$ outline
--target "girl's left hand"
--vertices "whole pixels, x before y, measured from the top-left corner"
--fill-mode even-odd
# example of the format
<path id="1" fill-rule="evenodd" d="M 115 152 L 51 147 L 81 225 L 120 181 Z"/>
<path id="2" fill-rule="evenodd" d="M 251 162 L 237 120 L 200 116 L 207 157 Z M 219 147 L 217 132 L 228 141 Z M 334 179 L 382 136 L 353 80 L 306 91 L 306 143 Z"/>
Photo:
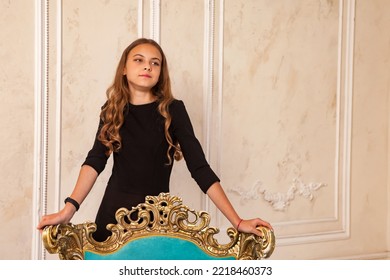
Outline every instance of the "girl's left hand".
<path id="1" fill-rule="evenodd" d="M 237 230 L 241 232 L 250 233 L 252 233 L 260 237 L 262 237 L 262 235 L 261 231 L 258 230 L 257 227 L 261 226 L 269 228 L 271 230 L 273 230 L 271 224 L 259 218 L 254 218 L 256 219 L 242 220 L 239 224 Z"/>

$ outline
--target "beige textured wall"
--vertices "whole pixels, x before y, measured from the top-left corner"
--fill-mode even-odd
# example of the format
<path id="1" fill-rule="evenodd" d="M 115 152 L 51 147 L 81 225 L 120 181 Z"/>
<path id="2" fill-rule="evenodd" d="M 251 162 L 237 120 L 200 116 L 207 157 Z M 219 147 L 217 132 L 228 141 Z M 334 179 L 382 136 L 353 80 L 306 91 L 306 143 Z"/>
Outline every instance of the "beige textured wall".
<path id="1" fill-rule="evenodd" d="M 385 194 L 390 192 L 388 179 L 389 175 L 388 170 L 389 164 L 388 157 L 384 156 L 389 153 L 389 88 L 390 36 L 385 30 L 389 28 L 390 22 L 388 15 L 390 11 L 389 4 L 385 1 L 374 1 L 373 3 L 365 1 L 358 1 L 357 5 L 356 24 L 355 69 L 353 119 L 353 147 L 352 160 L 353 164 L 352 175 L 352 193 L 351 206 L 354 211 L 352 217 L 352 232 L 360 231 L 361 221 L 373 231 L 371 236 L 364 235 L 360 236 L 361 242 L 356 253 L 371 252 L 379 252 L 383 242 L 389 242 L 389 231 L 386 232 L 386 221 L 388 231 L 389 213 L 389 201 Z M 387 243 L 388 252 L 390 244 Z"/>
<path id="2" fill-rule="evenodd" d="M 0 5 L 0 93 L 1 98 L 0 107 L 0 126 L 2 142 L 0 149 L 1 180 L 0 187 L 1 192 L 0 201 L 0 222 L 2 229 L 0 236 L 0 259 L 29 259 L 31 253 L 32 219 L 31 219 L 33 184 L 34 127 L 34 5 L 33 1 L 16 0 L 10 1 L 1 0 Z"/>
<path id="3" fill-rule="evenodd" d="M 105 90 L 111 82 L 121 51 L 139 35 L 158 38 L 167 55 L 175 96 L 185 102 L 196 132 L 214 169 L 220 176 L 225 190 L 242 217 L 259 216 L 274 223 L 278 243 L 272 259 L 381 258 L 388 258 L 390 229 L 389 184 L 389 78 L 390 37 L 388 33 L 390 5 L 386 0 L 363 1 L 307 0 L 214 0 L 176 0 L 144 1 L 140 18 L 140 1 L 119 0 L 111 1 L 96 0 L 86 1 L 64 0 L 59 10 L 57 4 L 62 1 L 50 1 L 49 83 L 50 87 L 47 212 L 56 211 L 73 187 L 81 164 L 91 146 L 98 122 L 99 109 L 105 98 Z M 39 244 L 39 237 L 32 240 L 33 222 L 41 212 L 39 208 L 32 209 L 33 194 L 42 191 L 34 180 L 34 102 L 34 81 L 35 77 L 34 48 L 35 1 L 0 0 L 0 54 L 1 126 L 3 134 L 10 138 L 1 148 L 2 176 L 1 223 L 13 226 L 13 234 L 0 234 L 1 259 L 26 259 L 43 256 L 33 248 Z M 212 224 L 221 228 L 222 234 L 230 225 L 207 200 L 190 177 L 184 162 L 175 163 L 171 187 L 172 193 L 181 196 L 185 203 L 196 209 L 209 211 L 213 216 Z M 93 219 L 110 172 L 110 162 L 74 219 L 75 223 Z M 11 249 L 10 241 L 26 240 Z M 21 217 L 16 208 L 25 208 Z"/>

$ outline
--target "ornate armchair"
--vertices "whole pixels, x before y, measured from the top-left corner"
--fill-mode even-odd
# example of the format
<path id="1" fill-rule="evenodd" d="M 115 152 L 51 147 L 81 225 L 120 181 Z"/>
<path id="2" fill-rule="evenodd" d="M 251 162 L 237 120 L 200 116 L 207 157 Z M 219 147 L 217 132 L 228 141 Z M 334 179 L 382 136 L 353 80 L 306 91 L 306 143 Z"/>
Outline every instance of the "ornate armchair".
<path id="1" fill-rule="evenodd" d="M 257 260 L 267 258 L 272 254 L 275 246 L 275 237 L 272 231 L 267 228 L 259 227 L 263 237 L 239 232 L 233 228 L 227 229 L 227 234 L 230 240 L 227 244 L 219 244 L 214 235 L 220 231 L 216 228 L 209 227 L 210 215 L 204 211 L 198 212 L 190 209 L 182 203 L 181 199 L 168 193 L 162 193 L 158 196 L 147 196 L 145 202 L 129 210 L 125 208 L 118 209 L 116 213 L 117 224 L 110 224 L 106 227 L 113 233 L 105 242 L 98 242 L 93 239 L 92 234 L 96 229 L 96 224 L 91 222 L 80 224 L 61 224 L 46 227 L 43 231 L 43 242 L 47 251 L 52 254 L 59 254 L 59 258 L 65 260 L 95 260 L 102 259 L 151 260 L 164 259 L 168 260 L 219 259 Z M 137 214 L 136 220 L 131 219 L 133 213 Z"/>

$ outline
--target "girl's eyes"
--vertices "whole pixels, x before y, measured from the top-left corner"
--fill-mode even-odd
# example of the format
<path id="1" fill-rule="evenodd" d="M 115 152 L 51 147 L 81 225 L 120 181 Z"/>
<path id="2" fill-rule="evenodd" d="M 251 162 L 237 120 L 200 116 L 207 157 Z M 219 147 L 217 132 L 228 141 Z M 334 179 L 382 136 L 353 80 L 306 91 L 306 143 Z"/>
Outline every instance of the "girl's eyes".
<path id="1" fill-rule="evenodd" d="M 142 63 L 144 60 L 141 58 L 136 58 L 132 61 L 139 63 Z M 160 66 L 160 63 L 157 61 L 153 61 L 152 60 L 151 65 L 157 66 Z"/>

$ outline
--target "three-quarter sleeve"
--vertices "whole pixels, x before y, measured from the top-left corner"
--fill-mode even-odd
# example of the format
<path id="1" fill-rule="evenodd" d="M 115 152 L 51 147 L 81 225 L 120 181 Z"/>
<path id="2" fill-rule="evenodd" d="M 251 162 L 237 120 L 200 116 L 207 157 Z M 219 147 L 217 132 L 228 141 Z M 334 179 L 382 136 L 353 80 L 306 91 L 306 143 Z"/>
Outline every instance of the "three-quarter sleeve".
<path id="1" fill-rule="evenodd" d="M 179 100 L 176 100 L 171 104 L 169 109 L 172 117 L 171 127 L 170 129 L 174 139 L 177 139 L 180 145 L 188 169 L 192 177 L 197 183 L 203 192 L 206 193 L 210 186 L 216 182 L 221 181 L 211 168 L 205 157 L 205 155 L 200 143 L 195 135 L 192 124 L 183 102 Z"/>
<path id="2" fill-rule="evenodd" d="M 90 151 L 89 151 L 85 160 L 82 166 L 85 165 L 91 166 L 99 174 L 103 171 L 106 165 L 108 158 L 107 154 L 106 156 L 107 147 L 102 144 L 101 141 L 98 140 L 98 136 L 101 128 L 103 124 L 102 120 L 100 120 L 98 128 L 93 146 Z"/>

